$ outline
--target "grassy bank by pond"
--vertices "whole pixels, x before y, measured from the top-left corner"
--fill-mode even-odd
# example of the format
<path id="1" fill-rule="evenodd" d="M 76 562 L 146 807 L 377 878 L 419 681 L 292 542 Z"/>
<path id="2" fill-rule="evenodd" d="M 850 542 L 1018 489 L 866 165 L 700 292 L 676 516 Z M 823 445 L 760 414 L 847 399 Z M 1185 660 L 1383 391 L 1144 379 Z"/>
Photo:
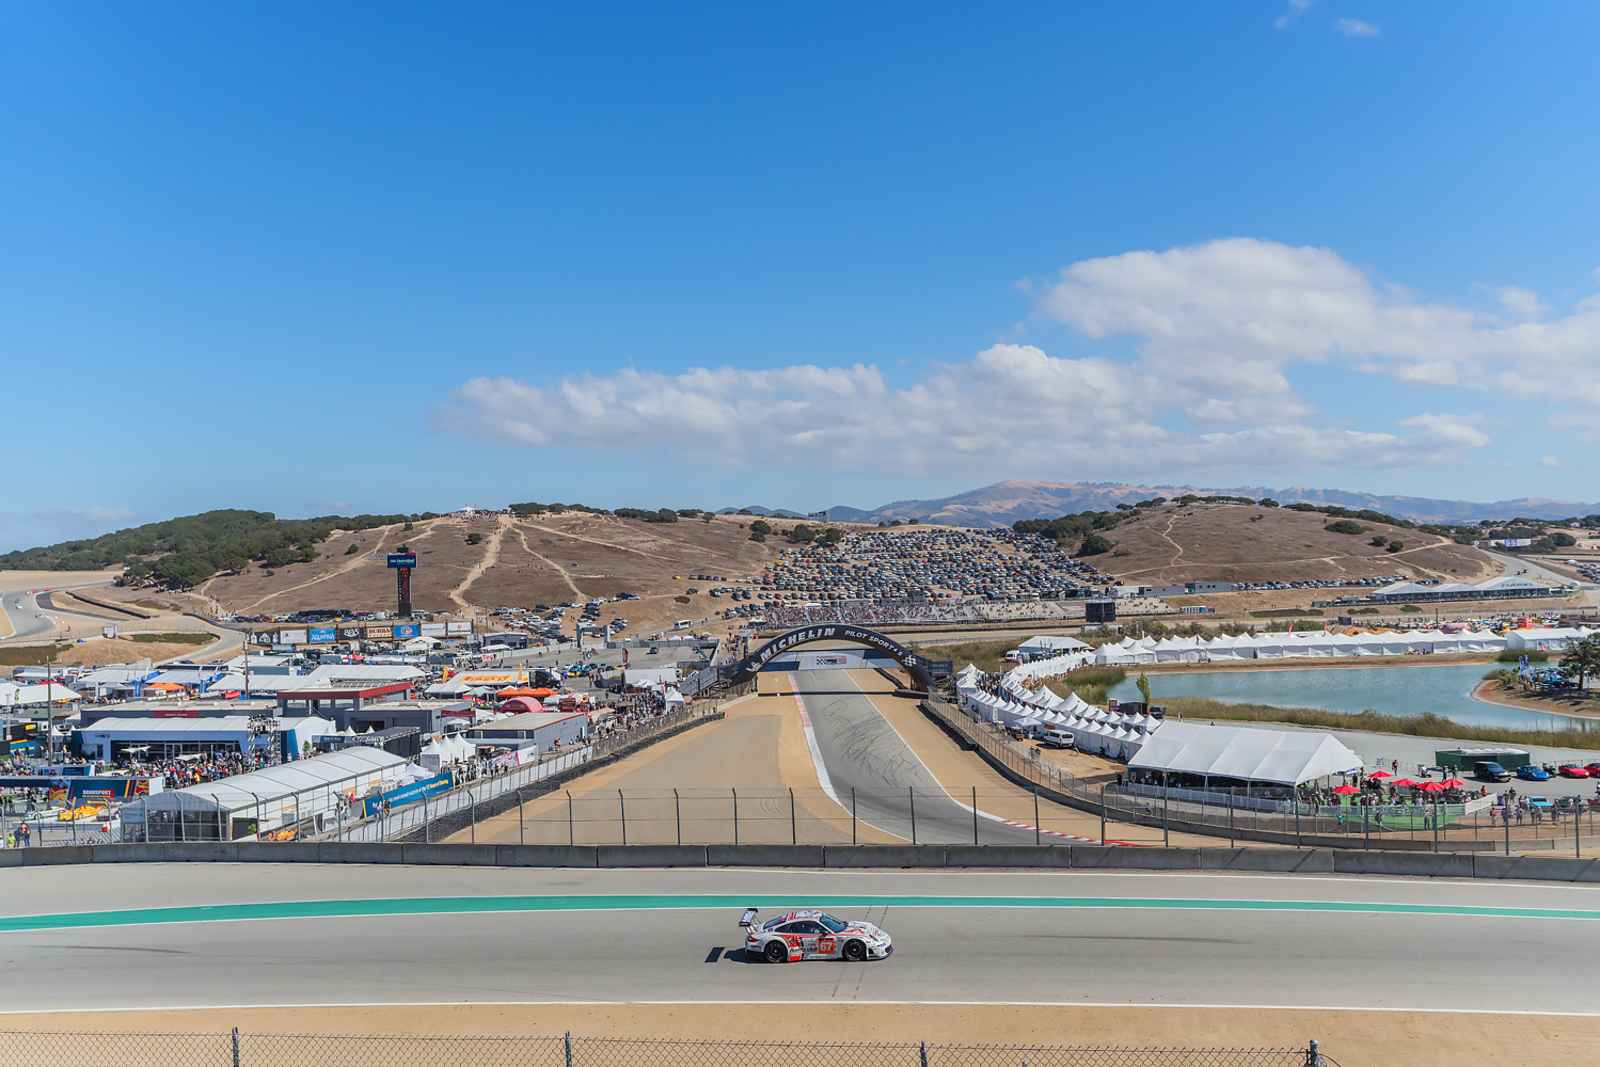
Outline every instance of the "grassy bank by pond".
<path id="1" fill-rule="evenodd" d="M 1157 701 L 1168 709 L 1167 716 L 1193 720 L 1239 721 L 1283 724 L 1330 729 L 1353 730 L 1432 738 L 1469 740 L 1563 748 L 1600 749 L 1600 730 L 1530 730 L 1468 724 L 1431 714 L 1409 717 L 1386 715 L 1373 711 L 1350 714 L 1311 708 L 1286 708 L 1260 704 L 1234 703 L 1196 698 L 1176 698 Z"/>

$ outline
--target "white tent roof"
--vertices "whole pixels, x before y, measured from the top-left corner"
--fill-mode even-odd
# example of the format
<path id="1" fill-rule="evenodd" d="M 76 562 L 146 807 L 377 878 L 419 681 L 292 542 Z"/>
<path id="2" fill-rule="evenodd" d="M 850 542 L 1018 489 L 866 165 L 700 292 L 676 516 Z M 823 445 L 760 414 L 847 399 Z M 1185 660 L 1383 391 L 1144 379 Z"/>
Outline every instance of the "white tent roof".
<path id="1" fill-rule="evenodd" d="M 1362 764 L 1361 758 L 1331 734 L 1306 731 L 1290 731 L 1168 722 L 1157 732 L 1151 735 L 1128 765 L 1136 769 L 1207 775 L 1290 785 L 1359 769 Z"/>

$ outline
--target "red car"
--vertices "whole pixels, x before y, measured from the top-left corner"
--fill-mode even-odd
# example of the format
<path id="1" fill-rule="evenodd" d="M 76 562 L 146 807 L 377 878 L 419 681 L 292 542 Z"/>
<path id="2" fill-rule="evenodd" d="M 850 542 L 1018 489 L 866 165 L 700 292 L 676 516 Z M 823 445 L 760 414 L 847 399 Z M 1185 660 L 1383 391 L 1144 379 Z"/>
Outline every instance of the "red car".
<path id="1" fill-rule="evenodd" d="M 1562 778 L 1581 779 L 1585 779 L 1591 777 L 1591 770 L 1579 764 L 1563 764 L 1558 768 L 1558 773 Z"/>
<path id="2" fill-rule="evenodd" d="M 1596 761 L 1585 765 L 1585 769 L 1589 772 L 1590 777 L 1595 777 L 1600 778 L 1600 761 Z"/>

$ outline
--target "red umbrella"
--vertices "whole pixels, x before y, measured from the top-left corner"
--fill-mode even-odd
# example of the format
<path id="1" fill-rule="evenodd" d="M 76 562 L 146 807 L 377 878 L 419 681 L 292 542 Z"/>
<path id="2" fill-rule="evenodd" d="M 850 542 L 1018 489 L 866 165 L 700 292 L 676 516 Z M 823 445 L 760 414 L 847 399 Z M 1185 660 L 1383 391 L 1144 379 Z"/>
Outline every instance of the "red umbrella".
<path id="1" fill-rule="evenodd" d="M 1458 778 L 1452 777 L 1444 780 L 1440 784 L 1447 788 L 1461 788 L 1466 785 L 1465 781 Z"/>
<path id="2" fill-rule="evenodd" d="M 1416 784 L 1414 788 L 1418 791 L 1432 793 L 1445 791 L 1445 786 L 1438 782 L 1429 781 Z"/>
<path id="3" fill-rule="evenodd" d="M 1378 779 L 1383 779 L 1393 777 L 1389 772 L 1380 770 L 1368 775 L 1369 778 Z"/>
<path id="4" fill-rule="evenodd" d="M 1332 792 L 1337 795 L 1351 795 L 1360 793 L 1361 791 L 1358 787 L 1346 784 L 1334 788 Z"/>
<path id="5" fill-rule="evenodd" d="M 1399 778 L 1392 781 L 1390 785 L 1397 788 L 1413 788 L 1417 787 L 1419 783 L 1408 778 Z"/>

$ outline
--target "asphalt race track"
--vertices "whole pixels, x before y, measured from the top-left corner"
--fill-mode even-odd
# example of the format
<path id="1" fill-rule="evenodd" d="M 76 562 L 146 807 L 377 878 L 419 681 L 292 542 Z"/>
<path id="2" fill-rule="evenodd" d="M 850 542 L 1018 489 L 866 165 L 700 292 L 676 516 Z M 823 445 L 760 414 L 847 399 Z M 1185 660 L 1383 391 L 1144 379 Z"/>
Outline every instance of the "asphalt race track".
<path id="1" fill-rule="evenodd" d="M 847 809 L 855 790 L 858 815 L 864 821 L 909 841 L 935 844 L 972 843 L 974 834 L 972 809 L 949 795 L 856 685 L 845 670 L 794 671 L 817 742 L 817 748 L 836 796 Z M 982 818 L 980 838 L 986 844 L 1034 845 L 1037 835 L 990 818 Z"/>
<path id="2" fill-rule="evenodd" d="M 199 864 L 24 868 L 0 873 L 7 918 L 117 909 L 202 909 L 42 921 L 43 929 L 0 933 L 0 994 L 3 1010 L 421 1002 L 856 1001 L 1163 1004 L 1590 1012 L 1594 1006 L 1582 963 L 1600 950 L 1600 890 L 1567 886 L 1298 877 L 1096 873 L 970 873 L 746 871 L 595 871 Z M 882 923 L 896 938 L 896 955 L 880 963 L 767 965 L 742 960 L 736 901 L 801 905 L 824 896 L 842 899 L 837 912 Z M 270 912 L 341 911 L 323 918 L 254 918 L 253 903 L 319 901 Z"/>

